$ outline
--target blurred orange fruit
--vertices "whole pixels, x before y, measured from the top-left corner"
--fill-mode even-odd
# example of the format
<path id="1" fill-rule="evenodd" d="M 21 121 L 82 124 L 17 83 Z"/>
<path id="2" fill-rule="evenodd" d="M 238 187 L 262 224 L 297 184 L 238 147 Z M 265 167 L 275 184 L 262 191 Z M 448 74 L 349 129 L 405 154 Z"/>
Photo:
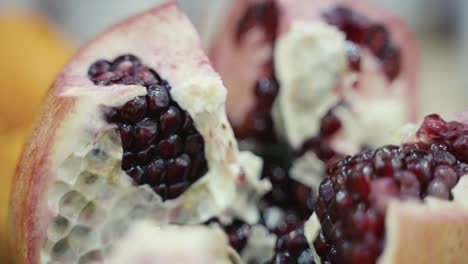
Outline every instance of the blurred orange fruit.
<path id="1" fill-rule="evenodd" d="M 10 263 L 7 246 L 7 224 L 9 201 L 10 185 L 15 172 L 16 164 L 22 149 L 23 144 L 29 133 L 31 124 L 34 119 L 42 98 L 59 70 L 72 54 L 73 50 L 71 43 L 52 26 L 45 18 L 31 12 L 17 13 L 6 13 L 2 10 L 0 17 L 0 34 L 2 41 L 0 41 L 0 141 L 1 147 L 0 152 L 0 255 L 1 263 Z"/>
<path id="2" fill-rule="evenodd" d="M 67 59 L 71 56 L 73 49 L 68 40 L 54 29 L 47 20 L 39 15 L 25 12 L 0 15 L 0 35 L 2 40 L 0 43 L 0 128 L 28 125 L 34 118 L 42 97 L 60 68 L 64 65 Z"/>
<path id="3" fill-rule="evenodd" d="M 29 129 L 23 128 L 0 133 L 0 143 L 2 147 L 0 154 L 0 259 L 8 259 L 7 242 L 6 240 L 8 231 L 7 226 L 10 188 L 12 179 L 15 172 L 16 164 L 21 152 L 23 144 L 29 133 Z"/>

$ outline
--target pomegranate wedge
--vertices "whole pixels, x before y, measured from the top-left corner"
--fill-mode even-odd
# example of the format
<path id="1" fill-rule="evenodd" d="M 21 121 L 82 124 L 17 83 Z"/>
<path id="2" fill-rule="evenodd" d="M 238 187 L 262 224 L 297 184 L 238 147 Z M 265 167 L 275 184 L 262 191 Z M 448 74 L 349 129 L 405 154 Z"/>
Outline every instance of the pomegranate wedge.
<path id="1" fill-rule="evenodd" d="M 187 255 L 180 259 L 192 259 L 197 263 L 236 263 L 229 247 L 213 228 L 188 227 L 183 232 L 176 229 L 159 229 L 158 225 L 173 224 L 199 224 L 214 217 L 227 221 L 235 217 L 247 222 L 257 222 L 259 217 L 255 201 L 269 189 L 269 182 L 258 179 L 262 161 L 252 154 L 239 151 L 225 112 L 226 90 L 203 52 L 195 29 L 172 0 L 155 8 L 120 22 L 84 46 L 61 71 L 45 99 L 39 120 L 20 160 L 11 198 L 11 242 L 19 263 L 83 263 L 108 262 L 126 253 L 122 250 L 136 234 L 147 232 L 156 236 L 172 235 L 186 238 L 185 232 L 193 232 L 193 243 L 198 243 L 196 237 L 205 239 L 197 246 L 215 254 L 190 256 L 194 252 L 185 244 L 175 245 L 187 249 Z M 153 245 L 147 245 L 142 237 L 141 249 L 160 248 L 162 238 L 155 239 Z M 168 251 L 153 259 L 178 259 Z M 147 219 L 151 224 L 140 223 Z M 219 247 L 225 250 L 214 250 Z"/>
<path id="2" fill-rule="evenodd" d="M 468 249 L 468 123 L 446 122 L 437 115 L 430 115 L 425 118 L 417 133 L 402 145 L 388 145 L 372 150 L 365 151 L 353 156 L 348 156 L 331 167 L 328 171 L 328 176 L 320 185 L 319 197 L 315 206 L 315 213 L 306 225 L 311 242 L 316 251 L 316 262 L 329 263 L 465 263 Z"/>

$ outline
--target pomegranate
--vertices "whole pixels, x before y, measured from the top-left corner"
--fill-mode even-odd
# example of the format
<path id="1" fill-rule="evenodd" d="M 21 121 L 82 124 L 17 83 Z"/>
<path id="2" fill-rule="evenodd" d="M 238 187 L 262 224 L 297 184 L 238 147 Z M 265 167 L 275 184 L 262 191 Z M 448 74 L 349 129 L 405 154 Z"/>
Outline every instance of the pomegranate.
<path id="1" fill-rule="evenodd" d="M 468 125 L 460 122 L 446 122 L 436 115 L 429 116 L 407 144 L 368 149 L 389 138 L 382 132 L 410 117 L 413 104 L 403 103 L 402 96 L 413 92 L 411 68 L 406 68 L 413 63 L 398 29 L 391 23 L 368 30 L 376 39 L 348 37 L 338 30 L 334 15 L 353 11 L 345 7 L 335 7 L 310 19 L 326 16 L 332 26 L 325 23 L 293 22 L 283 12 L 301 6 L 301 0 L 278 8 L 283 1 L 255 4 L 247 9 L 270 18 L 279 17 L 279 21 L 248 19 L 241 23 L 233 41 L 240 45 L 251 32 L 249 25 L 260 23 L 264 29 L 279 28 L 275 32 L 266 30 L 263 36 L 275 51 L 274 63 L 263 63 L 258 67 L 272 74 L 259 77 L 254 92 L 259 100 L 249 114 L 227 107 L 244 151 L 240 151 L 225 110 L 227 94 L 220 77 L 212 68 L 193 26 L 172 0 L 157 7 L 120 22 L 83 47 L 62 70 L 45 99 L 39 120 L 19 164 L 11 197 L 10 238 L 18 263 L 342 263 L 344 259 L 356 263 L 404 263 L 408 261 L 461 263 L 466 244 L 468 215 L 465 202 L 468 168 Z M 314 47 L 326 48 L 316 52 L 318 60 L 304 58 L 306 66 L 323 74 L 324 78 L 315 83 L 303 76 L 291 76 L 281 63 L 299 59 L 290 45 L 301 43 L 304 32 Z M 294 85 L 310 84 L 317 98 L 284 96 L 284 91 L 295 93 Z M 239 112 L 248 119 L 267 112 L 269 118 L 254 119 L 253 127 L 239 127 L 234 117 Z M 376 121 L 395 110 L 402 110 L 394 123 L 375 128 Z M 393 53 L 382 56 L 377 44 L 383 39 L 386 54 L 390 48 Z M 271 49 L 264 49 L 266 61 L 273 61 Z M 353 157 L 344 155 L 363 148 L 367 150 Z M 307 116 L 315 117 L 320 119 L 310 121 L 311 130 L 304 122 Z M 364 137 L 357 129 L 375 129 Z M 372 21 L 386 18 L 370 15 L 364 21 Z M 382 38 L 382 27 L 393 34 Z M 367 14 L 367 5 L 357 11 Z M 422 243 L 414 246 L 414 236 Z M 345 49 L 352 44 L 352 54 Z M 307 10 L 321 10 L 318 6 Z M 321 181 L 326 169 L 327 177 Z"/>
<path id="2" fill-rule="evenodd" d="M 367 150 L 353 156 L 348 156 L 331 167 L 327 172 L 328 176 L 320 185 L 319 197 L 315 206 L 315 212 L 308 224 L 311 237 L 316 253 L 316 262 L 329 263 L 416 263 L 464 263 L 466 259 L 468 232 L 467 192 L 468 184 L 468 123 L 454 122 L 446 122 L 437 115 L 429 115 L 424 121 L 414 137 L 403 145 L 388 145 L 372 150 Z"/>
<path id="3" fill-rule="evenodd" d="M 227 103 L 228 115 L 241 148 L 252 151 L 264 159 L 262 177 L 271 181 L 273 189 L 265 195 L 259 205 L 263 217 L 260 223 L 277 236 L 276 248 L 282 248 L 280 241 L 303 240 L 303 223 L 313 211 L 313 200 L 326 169 L 347 154 L 357 153 L 363 149 L 376 148 L 383 144 L 398 143 L 392 131 L 396 131 L 405 123 L 415 118 L 418 107 L 416 101 L 416 51 L 410 35 L 401 21 L 386 11 L 365 0 L 330 0 L 316 1 L 294 0 L 242 0 L 238 1 L 221 1 L 227 13 L 218 29 L 205 28 L 205 38 L 213 40 L 208 44 L 213 65 L 220 74 L 229 91 Z M 274 259 L 275 263 L 297 261 L 302 254 L 301 259 L 310 259 L 311 255 L 308 249 L 286 257 L 277 255 Z M 242 231 L 237 242 L 248 240 Z M 226 230 L 235 237 L 236 232 L 229 225 Z"/>
<path id="4" fill-rule="evenodd" d="M 240 152 L 225 112 L 226 90 L 203 52 L 195 29 L 173 0 L 127 19 L 109 29 L 80 50 L 61 71 L 45 99 L 39 120 L 20 160 L 11 197 L 10 238 L 18 263 L 133 263 L 152 262 L 175 263 L 189 259 L 195 263 L 238 263 L 238 256 L 227 244 L 228 239 L 217 227 L 199 225 L 214 217 L 224 224 L 229 224 L 234 218 L 249 223 L 258 222 L 257 202 L 270 186 L 268 181 L 259 179 L 262 160 L 249 152 Z M 175 224 L 188 226 L 179 229 Z"/>
<path id="5" fill-rule="evenodd" d="M 386 11 L 365 0 L 330 0 L 318 1 L 288 0 L 240 0 L 225 4 L 229 10 L 225 20 L 217 31 L 210 46 L 212 60 L 215 67 L 220 73 L 228 88 L 230 93 L 227 103 L 229 117 L 238 136 L 242 138 L 255 138 L 262 141 L 274 139 L 279 130 L 295 146 L 303 142 L 302 137 L 296 138 L 302 132 L 290 131 L 282 125 L 298 126 L 308 133 L 319 131 L 319 122 L 312 124 L 308 123 L 309 128 L 292 123 L 301 117 L 293 118 L 285 113 L 273 113 L 275 100 L 279 112 L 290 111 L 297 115 L 301 114 L 299 110 L 285 106 L 286 102 L 300 104 L 309 115 L 313 107 L 318 108 L 319 103 L 305 105 L 302 100 L 311 100 L 306 94 L 311 94 L 323 100 L 324 95 L 338 97 L 328 102 L 322 102 L 322 108 L 318 115 L 318 120 L 341 99 L 345 100 L 349 107 L 355 111 L 353 103 L 357 103 L 352 97 L 359 95 L 371 100 L 381 96 L 396 96 L 402 101 L 406 116 L 415 117 L 416 109 L 416 51 L 410 35 L 401 21 Z M 295 75 L 289 71 L 313 68 L 329 75 L 330 80 L 319 80 L 319 84 L 310 82 L 305 76 L 309 71 L 299 72 Z M 304 87 L 289 91 L 290 81 L 298 82 Z M 325 63 L 332 59 L 337 69 Z M 322 54 L 323 59 L 308 58 L 318 56 L 314 52 Z M 325 40 L 332 37 L 336 47 Z M 272 130 L 274 120 L 276 132 Z M 295 120 L 284 120 L 288 117 Z"/>

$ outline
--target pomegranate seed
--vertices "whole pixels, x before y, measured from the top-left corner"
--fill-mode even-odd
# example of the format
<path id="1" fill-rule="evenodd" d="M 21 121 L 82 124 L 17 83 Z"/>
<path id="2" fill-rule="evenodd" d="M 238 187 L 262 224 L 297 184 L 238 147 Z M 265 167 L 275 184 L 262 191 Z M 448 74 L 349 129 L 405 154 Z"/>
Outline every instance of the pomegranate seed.
<path id="1" fill-rule="evenodd" d="M 170 106 L 168 110 L 161 115 L 160 120 L 162 132 L 166 135 L 172 134 L 173 133 L 178 130 L 181 126 L 182 120 L 181 113 L 179 109 L 173 106 Z"/>

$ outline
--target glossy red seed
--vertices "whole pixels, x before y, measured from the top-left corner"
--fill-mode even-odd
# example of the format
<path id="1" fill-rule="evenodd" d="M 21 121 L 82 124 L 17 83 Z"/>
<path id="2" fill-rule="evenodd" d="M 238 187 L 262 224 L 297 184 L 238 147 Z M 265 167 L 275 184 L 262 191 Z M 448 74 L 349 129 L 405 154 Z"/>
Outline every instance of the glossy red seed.
<path id="1" fill-rule="evenodd" d="M 124 150 L 128 150 L 128 149 L 132 148 L 134 141 L 134 131 L 132 126 L 130 125 L 124 124 L 119 127 L 119 132 L 122 144 Z"/>
<path id="2" fill-rule="evenodd" d="M 144 182 L 152 186 L 156 186 L 155 185 L 165 181 L 166 174 L 167 174 L 165 161 L 160 159 L 153 162 L 147 166 L 147 169 L 145 173 Z"/>
<path id="3" fill-rule="evenodd" d="M 395 177 L 399 182 L 401 195 L 404 197 L 415 197 L 419 198 L 421 190 L 420 182 L 414 173 L 407 171 L 396 172 Z"/>
<path id="4" fill-rule="evenodd" d="M 325 255 L 330 246 L 325 236 L 322 231 L 320 231 L 314 242 L 314 247 L 317 252 L 321 255 Z"/>
<path id="5" fill-rule="evenodd" d="M 181 126 L 182 124 L 182 119 L 181 112 L 177 107 L 173 106 L 170 106 L 167 111 L 162 114 L 160 118 L 161 129 L 163 133 L 163 134 L 168 135 L 172 134 L 178 130 Z"/>
<path id="6" fill-rule="evenodd" d="M 120 110 L 120 116 L 126 120 L 128 121 L 135 122 L 141 120 L 144 116 L 146 112 L 147 106 L 145 97 L 136 97 L 125 104 L 124 105 Z"/>
<path id="7" fill-rule="evenodd" d="M 241 252 L 244 247 L 246 246 L 248 237 L 250 234 L 250 229 L 249 225 L 246 224 L 239 221 L 237 221 L 227 228 L 228 236 L 230 244 L 236 251 Z"/>
<path id="8" fill-rule="evenodd" d="M 370 188 L 370 180 L 367 176 L 362 173 L 357 172 L 359 173 L 351 174 L 347 182 L 347 188 L 352 192 L 358 194 L 363 198 L 366 199 L 369 194 L 371 189 Z"/>
<path id="9" fill-rule="evenodd" d="M 135 126 L 135 141 L 137 145 L 142 147 L 146 146 L 150 144 L 156 139 L 158 131 L 157 123 L 152 120 L 148 118 L 145 118 L 137 123 Z"/>
<path id="10" fill-rule="evenodd" d="M 339 190 L 341 191 L 338 191 L 334 198 L 334 199 L 330 205 L 330 212 L 332 215 L 334 219 L 336 219 L 340 218 L 350 210 L 354 204 L 354 201 L 352 197 L 348 192 L 344 190 Z"/>
<path id="11" fill-rule="evenodd" d="M 458 177 L 456 171 L 452 168 L 446 165 L 441 165 L 437 167 L 436 167 L 434 171 L 434 176 L 435 178 L 440 180 L 446 184 L 449 188 L 453 188 L 456 184 L 458 180 Z"/>
<path id="12" fill-rule="evenodd" d="M 441 180 L 440 179 L 436 179 L 429 183 L 427 190 L 427 194 L 441 199 L 449 199 L 450 195 L 450 191 L 448 186 Z"/>
<path id="13" fill-rule="evenodd" d="M 322 182 L 319 188 L 319 192 L 322 198 L 323 197 L 327 203 L 331 201 L 331 200 L 334 196 L 334 191 L 332 182 L 329 178 L 325 178 Z"/>
<path id="14" fill-rule="evenodd" d="M 186 143 L 184 149 L 185 152 L 189 154 L 194 154 L 203 151 L 204 144 L 202 136 L 199 134 L 195 134 L 187 137 Z"/>
<path id="15" fill-rule="evenodd" d="M 453 166 L 456 162 L 457 161 L 455 156 L 450 153 L 446 151 L 437 151 L 433 154 L 434 160 L 438 165 L 442 165 Z"/>
<path id="16" fill-rule="evenodd" d="M 106 77 L 102 75 L 110 71 L 111 67 L 111 63 L 105 60 L 98 60 L 91 65 L 88 71 L 88 75 L 93 81 L 102 79 L 101 80 L 105 78 Z"/>
<path id="17" fill-rule="evenodd" d="M 181 153 L 183 149 L 183 145 L 182 140 L 180 136 L 176 134 L 172 134 L 174 135 L 171 135 L 167 138 L 161 141 L 160 142 L 157 146 L 157 150 L 160 155 L 165 158 L 174 158 L 180 154 L 182 154 Z"/>
<path id="18" fill-rule="evenodd" d="M 156 114 L 162 113 L 164 111 L 168 108 L 170 102 L 170 98 L 168 93 L 165 87 L 161 85 L 153 85 L 148 88 L 148 93 L 146 96 L 148 107 L 151 112 L 151 113 Z"/>
<path id="19" fill-rule="evenodd" d="M 287 235 L 287 239 L 285 242 L 285 246 L 289 253 L 296 258 L 300 255 L 300 253 L 308 248 L 308 243 L 306 238 L 302 230 L 296 230 L 291 232 Z"/>
<path id="20" fill-rule="evenodd" d="M 454 142 L 453 145 L 454 152 L 458 159 L 459 159 L 465 162 L 468 162 L 468 128 L 465 134 L 463 134 L 459 135 Z"/>
<path id="21" fill-rule="evenodd" d="M 341 127 L 342 125 L 340 119 L 331 111 L 329 111 L 321 120 L 320 131 L 320 135 L 323 137 L 327 137 L 331 136 L 337 132 Z"/>
<path id="22" fill-rule="evenodd" d="M 113 71 L 124 72 L 128 73 L 135 67 L 141 65 L 141 63 L 139 59 L 133 55 L 128 54 L 126 55 L 122 55 L 115 59 L 112 63 L 111 70 Z"/>
<path id="23" fill-rule="evenodd" d="M 167 179 L 169 183 L 175 183 L 188 180 L 187 179 L 187 175 L 191 160 L 189 156 L 185 154 L 184 154 L 179 157 L 175 159 L 170 161 L 167 165 Z"/>

